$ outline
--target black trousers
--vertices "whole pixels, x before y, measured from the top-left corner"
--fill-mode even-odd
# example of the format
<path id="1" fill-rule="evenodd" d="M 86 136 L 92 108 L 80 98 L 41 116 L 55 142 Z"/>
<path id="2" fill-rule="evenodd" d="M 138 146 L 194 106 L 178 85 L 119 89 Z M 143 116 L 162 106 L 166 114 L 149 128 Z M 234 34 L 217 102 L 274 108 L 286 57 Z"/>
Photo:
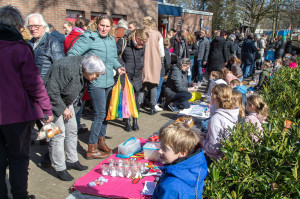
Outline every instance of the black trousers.
<path id="1" fill-rule="evenodd" d="M 27 187 L 28 185 L 28 177 L 29 155 L 29 149 L 31 141 L 31 133 L 34 126 L 35 121 L 27 121 L 29 122 L 24 122 L 5 125 L 0 125 L 0 197 L 4 199 L 8 199 L 7 192 L 7 188 L 5 180 L 7 165 L 9 168 L 9 180 L 11 187 L 11 192 L 14 199 L 24 199 L 28 197 Z"/>
<path id="2" fill-rule="evenodd" d="M 190 92 L 184 91 L 182 92 L 176 93 L 174 97 L 172 98 L 171 102 L 173 102 L 174 106 L 178 107 L 180 109 L 185 109 L 190 108 L 190 103 L 187 101 L 192 98 L 192 94 Z"/>

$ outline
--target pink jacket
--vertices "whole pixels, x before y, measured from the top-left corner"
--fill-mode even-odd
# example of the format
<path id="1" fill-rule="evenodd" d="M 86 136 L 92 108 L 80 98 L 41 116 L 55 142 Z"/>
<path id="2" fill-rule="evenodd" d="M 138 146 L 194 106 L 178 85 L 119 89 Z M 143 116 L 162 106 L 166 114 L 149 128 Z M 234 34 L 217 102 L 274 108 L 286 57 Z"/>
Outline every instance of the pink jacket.
<path id="1" fill-rule="evenodd" d="M 228 73 L 225 78 L 226 83 L 229 85 L 230 85 L 230 82 L 235 79 L 239 79 L 231 73 Z"/>
<path id="2" fill-rule="evenodd" d="M 265 120 L 261 121 L 259 120 L 258 115 L 257 113 L 250 113 L 249 115 L 245 117 L 245 122 L 250 122 L 254 125 L 256 125 L 260 133 L 260 136 L 263 136 L 262 130 L 263 132 L 262 123 L 266 123 Z M 252 138 L 257 142 L 259 139 L 256 135 L 252 134 L 251 133 Z"/>
<path id="3" fill-rule="evenodd" d="M 35 120 L 40 118 L 44 118 L 44 113 L 48 116 L 52 116 L 52 107 L 39 71 L 36 65 L 31 51 L 24 41 L 10 41 L 0 40 L 0 55 L 1 53 L 0 69 L 0 125 L 10 124 Z"/>

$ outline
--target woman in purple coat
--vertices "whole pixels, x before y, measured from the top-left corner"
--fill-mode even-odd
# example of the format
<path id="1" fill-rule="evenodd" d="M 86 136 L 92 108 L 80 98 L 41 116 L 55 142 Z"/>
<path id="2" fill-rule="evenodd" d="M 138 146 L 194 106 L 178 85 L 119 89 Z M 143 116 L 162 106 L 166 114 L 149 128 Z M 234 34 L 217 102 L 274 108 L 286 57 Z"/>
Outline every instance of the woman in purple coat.
<path id="1" fill-rule="evenodd" d="M 34 126 L 35 120 L 43 118 L 47 116 L 44 122 L 48 123 L 53 120 L 51 103 L 40 75 L 40 73 L 35 63 L 31 49 L 24 40 L 20 32 L 25 23 L 22 15 L 19 10 L 9 5 L 0 8 L 0 52 L 1 56 L 0 67 L 0 195 L 2 199 L 7 199 L 7 188 L 5 180 L 6 168 L 9 167 L 9 178 L 11 186 L 11 192 L 14 198 L 34 198 L 34 196 L 28 196 L 27 188 L 29 159 L 29 148 L 31 140 L 31 132 Z"/>

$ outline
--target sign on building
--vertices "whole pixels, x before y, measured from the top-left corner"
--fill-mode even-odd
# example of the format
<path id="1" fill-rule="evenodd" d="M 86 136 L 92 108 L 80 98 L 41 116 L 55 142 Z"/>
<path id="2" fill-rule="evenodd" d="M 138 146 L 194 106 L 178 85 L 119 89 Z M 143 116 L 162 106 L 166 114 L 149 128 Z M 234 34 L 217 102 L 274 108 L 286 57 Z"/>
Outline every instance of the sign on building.
<path id="1" fill-rule="evenodd" d="M 176 21 L 178 22 L 178 26 L 182 26 L 182 21 L 180 20 Z"/>

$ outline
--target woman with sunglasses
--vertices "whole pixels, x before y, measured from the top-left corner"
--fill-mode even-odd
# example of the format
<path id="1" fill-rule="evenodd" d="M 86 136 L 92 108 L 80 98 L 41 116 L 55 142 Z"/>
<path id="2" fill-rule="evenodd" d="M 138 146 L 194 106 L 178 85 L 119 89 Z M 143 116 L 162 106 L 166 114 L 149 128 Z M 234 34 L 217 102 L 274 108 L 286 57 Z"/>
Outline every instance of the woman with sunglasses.
<path id="1" fill-rule="evenodd" d="M 190 107 L 188 100 L 192 98 L 192 94 L 189 92 L 192 92 L 198 90 L 192 87 L 197 84 L 195 84 L 191 82 L 188 82 L 188 72 L 187 72 L 191 64 L 190 59 L 188 58 L 184 58 L 180 60 L 180 61 L 177 65 L 173 65 L 170 70 L 170 74 L 169 74 L 164 92 L 165 97 L 167 97 L 167 105 L 169 102 L 169 107 L 172 111 L 176 111 L 179 109 L 185 109 Z"/>

